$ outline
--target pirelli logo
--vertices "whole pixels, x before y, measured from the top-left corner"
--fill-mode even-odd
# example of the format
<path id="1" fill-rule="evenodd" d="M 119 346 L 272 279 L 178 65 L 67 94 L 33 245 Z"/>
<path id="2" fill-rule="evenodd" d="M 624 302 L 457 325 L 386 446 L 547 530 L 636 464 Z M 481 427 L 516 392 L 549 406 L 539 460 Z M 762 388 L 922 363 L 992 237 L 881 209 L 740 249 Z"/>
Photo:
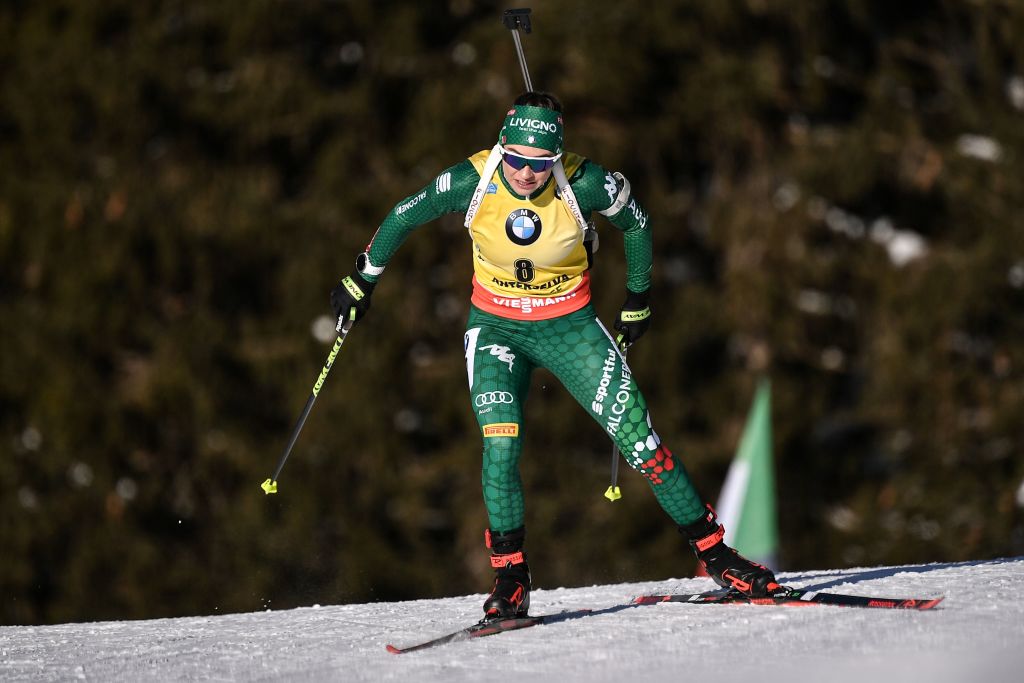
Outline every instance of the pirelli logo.
<path id="1" fill-rule="evenodd" d="M 519 423 L 495 423 L 483 426 L 483 437 L 487 438 L 492 437 L 518 437 L 519 433 Z"/>

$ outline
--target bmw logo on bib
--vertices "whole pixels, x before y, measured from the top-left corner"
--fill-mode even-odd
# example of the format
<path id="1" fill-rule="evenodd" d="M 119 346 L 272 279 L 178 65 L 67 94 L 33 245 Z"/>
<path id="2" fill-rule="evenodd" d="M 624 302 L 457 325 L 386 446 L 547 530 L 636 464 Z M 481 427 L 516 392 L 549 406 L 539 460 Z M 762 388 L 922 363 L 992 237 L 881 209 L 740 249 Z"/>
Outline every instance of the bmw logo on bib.
<path id="1" fill-rule="evenodd" d="M 523 246 L 533 244 L 540 236 L 542 228 L 540 216 L 530 209 L 518 209 L 510 213 L 506 221 L 506 234 L 513 243 Z"/>

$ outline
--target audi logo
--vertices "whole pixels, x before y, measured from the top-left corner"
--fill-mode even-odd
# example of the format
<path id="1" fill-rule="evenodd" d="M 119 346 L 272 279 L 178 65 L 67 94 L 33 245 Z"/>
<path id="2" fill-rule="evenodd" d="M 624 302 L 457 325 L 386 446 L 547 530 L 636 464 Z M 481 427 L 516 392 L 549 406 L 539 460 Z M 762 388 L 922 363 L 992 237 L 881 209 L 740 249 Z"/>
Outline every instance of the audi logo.
<path id="1" fill-rule="evenodd" d="M 494 391 L 492 392 L 486 392 L 476 395 L 474 402 L 477 407 L 494 404 L 511 404 L 514 400 L 513 396 L 510 392 L 500 391 Z"/>

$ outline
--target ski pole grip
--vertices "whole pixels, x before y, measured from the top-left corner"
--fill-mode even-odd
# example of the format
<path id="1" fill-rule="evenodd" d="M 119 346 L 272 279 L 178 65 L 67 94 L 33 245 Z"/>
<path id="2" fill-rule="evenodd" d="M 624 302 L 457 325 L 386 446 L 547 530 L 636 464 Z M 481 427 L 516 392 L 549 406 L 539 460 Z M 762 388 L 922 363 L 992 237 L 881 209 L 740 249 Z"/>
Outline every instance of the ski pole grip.
<path id="1" fill-rule="evenodd" d="M 527 91 L 534 91 L 529 73 L 519 31 L 531 33 L 531 26 L 529 15 L 531 10 L 526 8 L 512 9 L 504 11 L 502 19 L 503 23 L 511 32 L 525 85 Z"/>
<path id="2" fill-rule="evenodd" d="M 515 9 L 509 9 L 505 10 L 502 17 L 502 21 L 505 27 L 512 31 L 521 30 L 528 34 L 532 31 L 530 18 L 531 8 L 517 8 Z"/>

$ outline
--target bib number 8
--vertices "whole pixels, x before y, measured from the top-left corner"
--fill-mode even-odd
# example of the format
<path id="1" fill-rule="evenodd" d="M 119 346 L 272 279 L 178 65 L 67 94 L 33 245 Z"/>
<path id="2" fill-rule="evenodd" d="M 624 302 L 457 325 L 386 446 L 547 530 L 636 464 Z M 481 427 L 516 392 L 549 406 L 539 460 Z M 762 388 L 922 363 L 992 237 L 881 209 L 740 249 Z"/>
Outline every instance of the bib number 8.
<path id="1" fill-rule="evenodd" d="M 535 268 L 533 262 L 528 259 L 519 259 L 514 262 L 515 274 L 518 281 L 525 283 L 532 281 L 535 277 Z"/>

